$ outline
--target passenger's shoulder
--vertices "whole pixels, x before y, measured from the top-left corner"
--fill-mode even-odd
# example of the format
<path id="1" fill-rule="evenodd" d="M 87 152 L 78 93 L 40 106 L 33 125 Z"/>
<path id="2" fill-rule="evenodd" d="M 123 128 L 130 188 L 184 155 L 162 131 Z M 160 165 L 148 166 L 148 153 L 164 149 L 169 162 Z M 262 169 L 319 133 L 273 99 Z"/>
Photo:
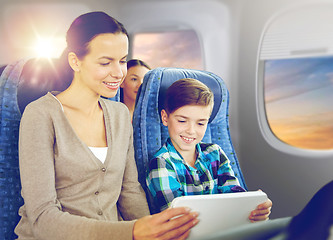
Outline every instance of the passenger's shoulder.
<path id="1" fill-rule="evenodd" d="M 24 111 L 25 112 L 35 111 L 39 111 L 43 112 L 49 110 L 51 110 L 56 107 L 56 104 L 59 104 L 55 98 L 51 93 L 48 93 L 33 101 L 28 104 L 27 105 Z M 58 107 L 60 107 L 59 105 Z"/>
<path id="2" fill-rule="evenodd" d="M 109 109 L 111 109 L 121 111 L 128 112 L 128 109 L 124 103 L 111 100 L 103 98 L 100 98 L 100 101 L 104 102 L 106 107 Z"/>

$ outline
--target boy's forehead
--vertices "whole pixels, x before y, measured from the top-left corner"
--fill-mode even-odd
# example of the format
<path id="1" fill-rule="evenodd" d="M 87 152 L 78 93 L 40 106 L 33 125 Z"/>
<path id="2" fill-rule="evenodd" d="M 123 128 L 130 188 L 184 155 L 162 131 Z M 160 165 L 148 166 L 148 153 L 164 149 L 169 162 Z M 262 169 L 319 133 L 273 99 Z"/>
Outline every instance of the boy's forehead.
<path id="1" fill-rule="evenodd" d="M 186 105 L 179 108 L 172 113 L 171 114 L 175 116 L 190 118 L 209 119 L 210 116 L 212 111 L 212 106 L 210 105 L 205 106 L 203 105 Z"/>

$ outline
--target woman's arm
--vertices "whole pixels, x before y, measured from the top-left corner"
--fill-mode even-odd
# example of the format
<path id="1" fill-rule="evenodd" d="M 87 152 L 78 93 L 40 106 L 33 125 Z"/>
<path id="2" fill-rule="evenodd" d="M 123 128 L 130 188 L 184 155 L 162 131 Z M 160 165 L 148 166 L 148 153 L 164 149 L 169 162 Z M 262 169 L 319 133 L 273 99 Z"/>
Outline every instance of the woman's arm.
<path id="1" fill-rule="evenodd" d="M 199 214 L 195 212 L 191 212 L 189 208 L 180 207 L 182 208 L 171 208 L 167 209 L 160 213 L 149 216 L 144 217 L 140 219 L 135 223 L 133 231 L 133 239 L 136 240 L 162 239 L 175 239 L 182 240 L 187 238 L 190 232 L 190 229 L 196 225 L 199 221 L 197 218 Z"/>
<path id="2" fill-rule="evenodd" d="M 131 220 L 139 218 L 150 214 L 145 193 L 142 188 L 138 180 L 138 176 L 135 159 L 134 158 L 134 151 L 132 141 L 133 143 L 132 131 L 130 131 L 129 144 L 128 142 L 129 147 L 128 149 L 125 170 L 123 180 L 121 193 L 118 202 L 118 206 L 122 216 L 126 220 Z M 132 127 L 129 125 L 130 129 Z"/>

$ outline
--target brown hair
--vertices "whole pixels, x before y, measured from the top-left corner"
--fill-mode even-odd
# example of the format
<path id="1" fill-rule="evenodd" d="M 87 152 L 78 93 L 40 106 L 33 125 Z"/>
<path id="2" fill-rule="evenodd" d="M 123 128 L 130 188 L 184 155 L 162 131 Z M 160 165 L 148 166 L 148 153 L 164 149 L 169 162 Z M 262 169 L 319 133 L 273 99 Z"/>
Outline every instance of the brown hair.
<path id="1" fill-rule="evenodd" d="M 128 61 L 127 62 L 127 69 L 130 69 L 131 67 L 140 66 L 146 67 L 149 70 L 151 70 L 150 66 L 148 64 L 141 60 L 137 59 L 132 59 Z"/>
<path id="2" fill-rule="evenodd" d="M 97 11 L 95 12 L 90 12 L 83 14 L 79 16 L 73 21 L 68 30 L 66 36 L 67 47 L 65 48 L 60 57 L 59 66 L 58 66 L 61 70 L 62 78 L 65 79 L 72 80 L 73 76 L 73 71 L 68 62 L 68 52 L 74 52 L 79 59 L 83 59 L 89 52 L 89 45 L 92 40 L 97 36 L 101 34 L 109 33 L 116 34 L 120 33 L 125 34 L 128 38 L 128 34 L 123 24 L 119 22 L 114 18 L 105 13 L 106 12 Z"/>
<path id="3" fill-rule="evenodd" d="M 203 83 L 198 80 L 190 78 L 186 78 L 178 80 L 171 85 L 167 90 L 165 99 L 164 108 L 168 114 L 169 114 L 177 110 L 177 109 L 186 105 L 194 105 L 207 106 L 211 105 L 212 110 L 213 108 L 214 100 L 214 96 L 211 90 Z"/>
<path id="4" fill-rule="evenodd" d="M 122 23 L 118 22 L 116 19 L 101 11 L 91 12 L 81 15 L 74 20 L 71 25 L 67 32 L 66 38 L 68 51 L 73 52 L 80 58 L 82 58 L 89 53 L 89 44 L 92 40 L 92 39 L 98 35 L 108 33 L 116 34 L 117 33 L 124 33 L 128 38 L 128 34 Z"/>

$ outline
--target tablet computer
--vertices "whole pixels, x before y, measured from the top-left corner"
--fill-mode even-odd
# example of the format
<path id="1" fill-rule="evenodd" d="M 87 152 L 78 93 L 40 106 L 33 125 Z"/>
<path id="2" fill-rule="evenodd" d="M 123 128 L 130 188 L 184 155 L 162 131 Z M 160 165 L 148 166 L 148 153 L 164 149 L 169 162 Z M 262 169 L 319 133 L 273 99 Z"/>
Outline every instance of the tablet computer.
<path id="1" fill-rule="evenodd" d="M 191 210 L 199 213 L 199 223 L 192 229 L 188 239 L 194 240 L 195 239 L 205 239 L 206 236 L 219 232 L 225 229 L 230 229 L 242 225 L 251 223 L 249 219 L 250 212 L 256 208 L 259 204 L 264 203 L 267 199 L 267 195 L 261 191 L 247 191 L 249 192 L 229 193 L 206 195 L 198 195 L 184 196 L 176 198 L 171 202 L 171 207 L 183 207 L 185 206 L 191 208 Z"/>

